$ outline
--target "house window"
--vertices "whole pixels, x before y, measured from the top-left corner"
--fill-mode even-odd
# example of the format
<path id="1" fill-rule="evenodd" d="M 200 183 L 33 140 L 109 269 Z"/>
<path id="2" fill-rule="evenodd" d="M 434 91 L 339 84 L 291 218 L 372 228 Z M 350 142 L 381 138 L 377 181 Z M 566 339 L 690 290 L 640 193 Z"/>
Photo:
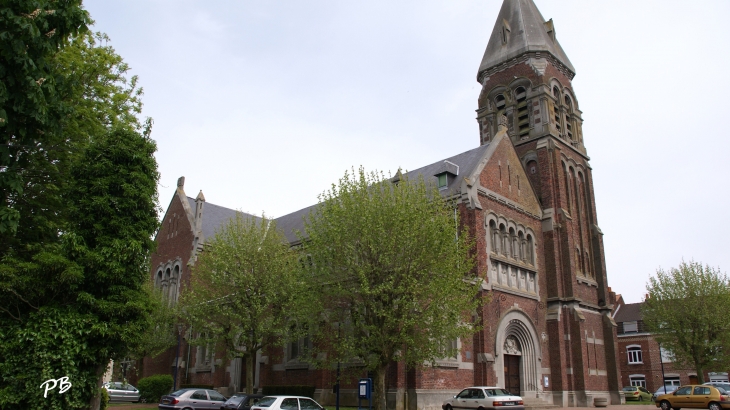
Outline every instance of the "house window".
<path id="1" fill-rule="evenodd" d="M 626 333 L 634 332 L 638 332 L 638 322 L 636 321 L 633 321 L 629 322 L 623 322 L 623 332 Z"/>
<path id="2" fill-rule="evenodd" d="M 445 188 L 447 185 L 447 175 L 444 173 L 437 175 L 438 181 L 438 188 Z"/>
<path id="3" fill-rule="evenodd" d="M 680 386 L 680 378 L 678 377 L 665 377 L 664 381 L 664 385 L 669 386 Z"/>
<path id="4" fill-rule="evenodd" d="M 668 350 L 663 348 L 660 348 L 660 354 L 662 363 L 671 363 L 673 358 L 672 352 Z"/>
<path id="5" fill-rule="evenodd" d="M 629 379 L 630 379 L 630 384 L 631 386 L 646 387 L 646 383 L 645 376 L 643 375 L 631 375 Z"/>
<path id="6" fill-rule="evenodd" d="M 633 345 L 635 346 L 627 346 L 628 362 L 630 364 L 638 364 L 643 363 L 641 347 L 637 345 Z"/>

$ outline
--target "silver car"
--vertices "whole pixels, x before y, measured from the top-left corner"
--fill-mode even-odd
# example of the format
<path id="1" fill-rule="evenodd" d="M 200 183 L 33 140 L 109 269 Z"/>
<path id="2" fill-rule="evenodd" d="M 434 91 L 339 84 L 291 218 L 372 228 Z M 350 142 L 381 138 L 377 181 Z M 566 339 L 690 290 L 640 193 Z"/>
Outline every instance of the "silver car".
<path id="1" fill-rule="evenodd" d="M 211 409 L 219 410 L 226 400 L 226 398 L 215 390 L 197 388 L 187 388 L 178 390 L 168 395 L 162 396 L 158 409 Z"/>
<path id="2" fill-rule="evenodd" d="M 457 395 L 452 398 L 445 401 L 442 405 L 442 410 L 451 410 L 455 409 L 472 410 L 482 409 L 487 410 L 494 410 L 496 407 L 501 409 L 508 407 L 517 410 L 524 410 L 524 401 L 520 396 L 514 395 L 502 388 L 490 386 L 476 386 L 464 389 Z"/>
<path id="3" fill-rule="evenodd" d="M 109 395 L 110 402 L 135 402 L 135 403 L 140 401 L 140 393 L 135 387 L 130 384 L 125 383 L 121 382 L 110 382 L 103 385 L 103 386 L 107 391 Z"/>

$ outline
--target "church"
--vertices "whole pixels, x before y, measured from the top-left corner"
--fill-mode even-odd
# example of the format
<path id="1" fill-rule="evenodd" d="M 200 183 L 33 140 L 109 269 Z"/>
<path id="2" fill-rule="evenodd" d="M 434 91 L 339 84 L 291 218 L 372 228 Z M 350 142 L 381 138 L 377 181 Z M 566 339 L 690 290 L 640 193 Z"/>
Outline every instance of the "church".
<path id="1" fill-rule="evenodd" d="M 532 0 L 504 0 L 476 76 L 481 88 L 476 113 L 479 133 L 473 136 L 475 148 L 409 172 L 437 183 L 444 197 L 457 200 L 461 219 L 476 238 L 477 274 L 484 279 L 482 291 L 490 296 L 476 316 L 481 330 L 468 340 L 455 340 L 460 354 L 421 368 L 409 369 L 400 363 L 392 363 L 388 378 L 388 408 L 400 410 L 440 409 L 443 401 L 469 386 L 499 386 L 523 396 L 526 406 L 555 405 L 563 407 L 592 406 L 594 398 L 605 398 L 613 405 L 621 402 L 616 323 L 611 317 L 612 300 L 608 286 L 602 233 L 597 221 L 592 173 L 586 149 L 578 100 L 571 83 L 576 71 L 558 41 L 552 20 L 545 20 Z M 196 198 L 186 196 L 182 177 L 157 234 L 158 249 L 151 259 L 151 277 L 174 300 L 194 272 L 195 257 L 217 230 L 238 212 L 206 201 L 201 192 Z M 144 375 L 177 373 L 180 384 L 212 385 L 228 395 L 242 389 L 245 372 L 239 359 L 225 363 L 214 350 L 188 346 L 183 339 L 181 350 L 173 349 L 153 359 L 145 358 Z M 315 387 L 315 398 L 323 404 L 334 404 L 334 370 L 314 368 L 296 358 L 303 340 L 273 352 L 258 352 L 254 374 L 255 386 L 310 385 Z M 310 207 L 276 219 L 293 244 Z M 355 384 L 342 387 L 343 405 L 356 405 Z"/>

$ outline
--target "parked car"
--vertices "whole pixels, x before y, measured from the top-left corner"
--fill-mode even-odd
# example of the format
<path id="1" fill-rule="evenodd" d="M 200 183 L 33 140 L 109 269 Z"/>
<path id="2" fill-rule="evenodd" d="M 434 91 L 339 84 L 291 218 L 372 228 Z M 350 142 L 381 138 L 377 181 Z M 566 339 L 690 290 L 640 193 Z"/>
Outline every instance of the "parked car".
<path id="1" fill-rule="evenodd" d="M 656 390 L 656 391 L 652 396 L 652 400 L 656 400 L 657 397 L 661 395 L 666 394 L 672 393 L 677 390 L 679 386 L 675 385 L 666 385 L 662 387 Z"/>
<path id="2" fill-rule="evenodd" d="M 251 410 L 323 410 L 325 409 L 314 400 L 308 397 L 296 396 L 265 396 L 258 401 L 255 405 L 251 407 Z"/>
<path id="3" fill-rule="evenodd" d="M 646 388 L 639 386 L 627 386 L 622 389 L 622 391 L 626 400 L 649 401 L 652 399 L 652 394 Z"/>
<path id="4" fill-rule="evenodd" d="M 687 408 L 700 408 L 712 410 L 720 410 L 724 408 L 730 408 L 730 396 L 721 393 L 719 389 L 713 386 L 705 385 L 689 385 L 682 386 L 672 393 L 668 394 L 659 395 L 655 402 L 656 406 L 664 410 Z"/>
<path id="5" fill-rule="evenodd" d="M 721 394 L 723 394 L 726 392 L 730 393 L 730 383 L 726 382 L 707 382 L 703 384 L 706 385 L 710 385 L 715 387 L 719 389 Z"/>
<path id="6" fill-rule="evenodd" d="M 206 409 L 219 410 L 226 400 L 226 398 L 215 390 L 196 388 L 188 388 L 178 390 L 168 395 L 162 396 L 158 409 Z"/>
<path id="7" fill-rule="evenodd" d="M 256 404 L 260 399 L 264 397 L 263 395 L 242 393 L 238 393 L 230 397 L 220 408 L 220 410 L 250 410 L 250 407 Z"/>
<path id="8" fill-rule="evenodd" d="M 509 407 L 518 410 L 524 409 L 524 401 L 520 396 L 514 395 L 502 388 L 490 386 L 467 387 L 451 399 L 446 400 L 442 405 L 442 410 L 453 410 L 454 408 L 469 409 L 477 409 L 482 408 L 486 410 L 505 407 Z"/>
<path id="9" fill-rule="evenodd" d="M 140 401 L 140 393 L 135 387 L 130 384 L 121 382 L 107 382 L 102 387 L 106 389 L 109 395 L 110 402 L 135 402 L 135 403 Z"/>

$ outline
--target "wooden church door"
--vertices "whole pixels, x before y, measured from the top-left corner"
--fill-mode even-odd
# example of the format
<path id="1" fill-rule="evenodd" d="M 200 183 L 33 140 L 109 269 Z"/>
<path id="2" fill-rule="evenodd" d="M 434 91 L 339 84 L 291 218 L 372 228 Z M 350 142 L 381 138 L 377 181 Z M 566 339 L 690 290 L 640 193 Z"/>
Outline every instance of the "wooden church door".
<path id="1" fill-rule="evenodd" d="M 504 354 L 505 389 L 514 395 L 520 395 L 521 386 L 520 385 L 520 360 L 521 356 Z"/>

